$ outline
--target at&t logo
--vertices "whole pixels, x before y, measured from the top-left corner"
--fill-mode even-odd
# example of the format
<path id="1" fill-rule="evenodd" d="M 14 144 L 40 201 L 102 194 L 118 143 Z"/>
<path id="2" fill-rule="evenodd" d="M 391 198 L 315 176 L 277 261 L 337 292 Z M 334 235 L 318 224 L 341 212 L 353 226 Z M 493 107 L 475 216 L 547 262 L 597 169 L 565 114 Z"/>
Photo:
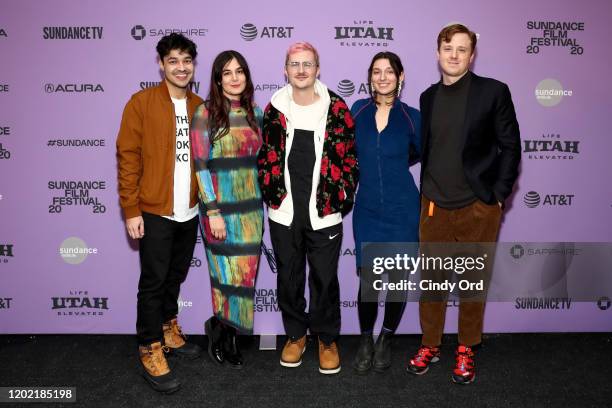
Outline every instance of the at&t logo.
<path id="1" fill-rule="evenodd" d="M 546 194 L 542 200 L 540 194 L 535 191 L 530 191 L 526 193 L 523 200 L 525 205 L 529 208 L 537 208 L 540 204 L 543 206 L 572 206 L 575 195 L 573 194 Z"/>
<path id="2" fill-rule="evenodd" d="M 264 26 L 262 29 L 260 35 L 258 28 L 254 24 L 250 23 L 246 23 L 241 26 L 240 33 L 241 37 L 246 41 L 252 41 L 259 37 L 260 38 L 291 38 L 294 27 L 286 26 Z"/>
<path id="3" fill-rule="evenodd" d="M 368 95 L 368 83 L 360 83 L 358 87 L 349 79 L 343 79 L 338 83 L 337 88 L 338 94 L 344 97 L 348 97 L 352 96 L 355 92 L 359 95 L 364 94 Z"/>

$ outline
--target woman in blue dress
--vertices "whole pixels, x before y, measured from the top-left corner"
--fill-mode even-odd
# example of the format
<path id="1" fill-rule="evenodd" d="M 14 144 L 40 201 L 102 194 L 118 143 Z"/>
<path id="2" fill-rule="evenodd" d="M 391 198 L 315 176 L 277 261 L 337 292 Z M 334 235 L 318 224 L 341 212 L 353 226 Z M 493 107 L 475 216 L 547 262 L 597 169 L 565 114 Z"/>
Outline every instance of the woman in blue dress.
<path id="1" fill-rule="evenodd" d="M 358 310 L 362 335 L 359 349 L 353 363 L 355 370 L 362 375 L 372 368 L 377 371 L 384 371 L 391 366 L 391 339 L 400 322 L 406 303 L 406 292 L 388 292 L 385 303 L 383 327 L 375 345 L 372 336 L 378 309 L 378 293 L 372 289 L 372 281 L 380 276 L 374 276 L 371 268 L 361 268 L 362 243 L 379 242 L 418 242 L 419 208 L 419 192 L 408 167 L 418 161 L 420 150 L 420 112 L 400 101 L 399 97 L 404 79 L 404 72 L 400 58 L 392 52 L 381 52 L 375 55 L 368 70 L 371 97 L 356 101 L 351 109 L 355 122 L 356 147 L 361 176 L 353 214 L 353 229 L 356 248 L 357 269 L 361 279 L 358 300 Z M 402 274 L 390 273 L 388 277 L 389 281 L 398 281 L 407 277 Z"/>

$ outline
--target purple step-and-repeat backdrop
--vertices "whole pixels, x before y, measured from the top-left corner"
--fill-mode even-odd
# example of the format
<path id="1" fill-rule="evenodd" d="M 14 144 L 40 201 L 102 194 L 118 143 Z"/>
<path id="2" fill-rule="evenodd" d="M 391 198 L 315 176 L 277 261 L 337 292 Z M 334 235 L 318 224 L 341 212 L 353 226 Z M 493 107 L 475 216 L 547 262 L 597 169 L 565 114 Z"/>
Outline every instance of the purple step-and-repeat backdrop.
<path id="1" fill-rule="evenodd" d="M 195 41 L 200 52 L 193 90 L 204 98 L 207 94 L 211 63 L 217 52 L 234 48 L 245 55 L 251 66 L 258 104 L 265 106 L 273 92 L 284 84 L 283 68 L 285 49 L 295 41 L 306 40 L 317 46 L 321 55 L 321 80 L 351 103 L 367 95 L 366 69 L 374 53 L 386 49 L 400 54 L 407 73 L 403 101 L 418 107 L 419 93 L 439 78 L 435 53 L 436 36 L 443 25 L 461 21 L 480 34 L 474 72 L 502 80 L 510 85 L 521 129 L 523 157 L 518 185 L 503 220 L 500 241 L 562 242 L 567 241 L 612 242 L 612 194 L 609 125 L 612 88 L 607 78 L 610 68 L 609 48 L 611 4 L 605 0 L 579 3 L 564 1 L 406 1 L 334 3 L 314 0 L 296 6 L 289 2 L 204 2 L 188 0 L 178 3 L 141 1 L 38 1 L 3 2 L 0 18 L 0 244 L 0 333 L 134 333 L 139 252 L 126 234 L 117 199 L 115 141 L 122 110 L 131 94 L 161 81 L 154 47 L 162 35 L 179 29 Z M 612 331 L 611 299 L 603 297 L 595 302 L 577 302 L 570 299 L 540 304 L 520 301 L 488 304 L 485 325 L 486 332 L 563 331 Z M 202 333 L 202 322 L 211 314 L 210 291 L 204 251 L 200 240 L 180 298 L 180 317 L 187 333 Z M 343 333 L 358 333 L 354 252 L 350 214 L 346 219 L 340 270 Z M 283 333 L 275 292 L 275 272 L 266 258 L 262 257 L 255 302 L 257 334 Z M 411 302 L 406 309 L 400 332 L 419 333 L 417 305 Z M 456 304 L 450 304 L 446 331 L 456 331 Z M 76 247 L 87 253 L 72 258 L 63 251 Z M 546 251 L 534 251 L 529 256 L 545 256 Z"/>

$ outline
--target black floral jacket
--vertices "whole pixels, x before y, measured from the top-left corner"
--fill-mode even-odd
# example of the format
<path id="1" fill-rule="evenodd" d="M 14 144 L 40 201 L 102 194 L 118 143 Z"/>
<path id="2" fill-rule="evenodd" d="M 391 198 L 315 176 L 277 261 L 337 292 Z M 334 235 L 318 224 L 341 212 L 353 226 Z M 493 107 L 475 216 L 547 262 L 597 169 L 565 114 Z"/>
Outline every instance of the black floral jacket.
<path id="1" fill-rule="evenodd" d="M 322 217 L 330 214 L 340 212 L 344 215 L 351 210 L 354 200 L 354 196 L 358 180 L 358 167 L 355 150 L 354 123 L 349 109 L 343 99 L 328 89 L 330 99 L 321 164 L 319 183 L 317 187 L 316 204 L 318 215 Z M 263 143 L 258 156 L 258 179 L 264 201 L 270 208 L 278 209 L 287 194 L 284 177 L 286 136 L 287 128 L 285 116 L 270 104 L 265 109 L 262 129 Z"/>

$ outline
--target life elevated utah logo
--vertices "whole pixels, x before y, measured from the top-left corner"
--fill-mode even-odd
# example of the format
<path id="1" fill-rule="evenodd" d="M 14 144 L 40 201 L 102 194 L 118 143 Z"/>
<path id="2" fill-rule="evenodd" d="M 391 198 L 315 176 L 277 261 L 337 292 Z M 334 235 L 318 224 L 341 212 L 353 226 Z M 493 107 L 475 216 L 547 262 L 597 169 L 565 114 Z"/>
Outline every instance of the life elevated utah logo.
<path id="1" fill-rule="evenodd" d="M 46 40 L 99 40 L 103 38 L 103 27 L 99 26 L 47 26 L 42 29 L 43 34 L 42 38 Z"/>
<path id="2" fill-rule="evenodd" d="M 68 296 L 51 297 L 51 301 L 52 305 L 50 309 L 58 314 L 56 315 L 61 317 L 70 316 L 79 316 L 86 317 L 103 316 L 105 311 L 109 310 L 109 306 L 108 297 L 90 296 L 88 291 L 84 290 L 70 290 Z"/>
<path id="3" fill-rule="evenodd" d="M 354 20 L 351 25 L 334 26 L 334 38 L 340 46 L 353 47 L 388 47 L 390 42 L 394 41 L 393 33 L 394 27 L 376 25 L 373 20 Z"/>
<path id="4" fill-rule="evenodd" d="M 551 194 L 541 195 L 535 191 L 530 191 L 525 194 L 523 200 L 525 205 L 529 208 L 535 208 L 541 205 L 543 207 L 567 207 L 572 206 L 574 201 L 575 195 L 573 194 Z"/>
<path id="5" fill-rule="evenodd" d="M 240 36 L 246 41 L 252 41 L 258 38 L 277 39 L 283 39 L 292 37 L 292 32 L 295 27 L 291 26 L 265 26 L 261 29 L 261 33 L 258 29 L 254 24 L 250 23 L 246 23 L 241 26 L 240 31 Z"/>
<path id="6" fill-rule="evenodd" d="M 524 157 L 530 160 L 574 160 L 580 153 L 580 148 L 579 150 L 580 141 L 574 140 L 567 140 L 557 133 L 546 133 L 541 135 L 541 139 L 537 139 L 523 140 L 523 149 Z"/>

